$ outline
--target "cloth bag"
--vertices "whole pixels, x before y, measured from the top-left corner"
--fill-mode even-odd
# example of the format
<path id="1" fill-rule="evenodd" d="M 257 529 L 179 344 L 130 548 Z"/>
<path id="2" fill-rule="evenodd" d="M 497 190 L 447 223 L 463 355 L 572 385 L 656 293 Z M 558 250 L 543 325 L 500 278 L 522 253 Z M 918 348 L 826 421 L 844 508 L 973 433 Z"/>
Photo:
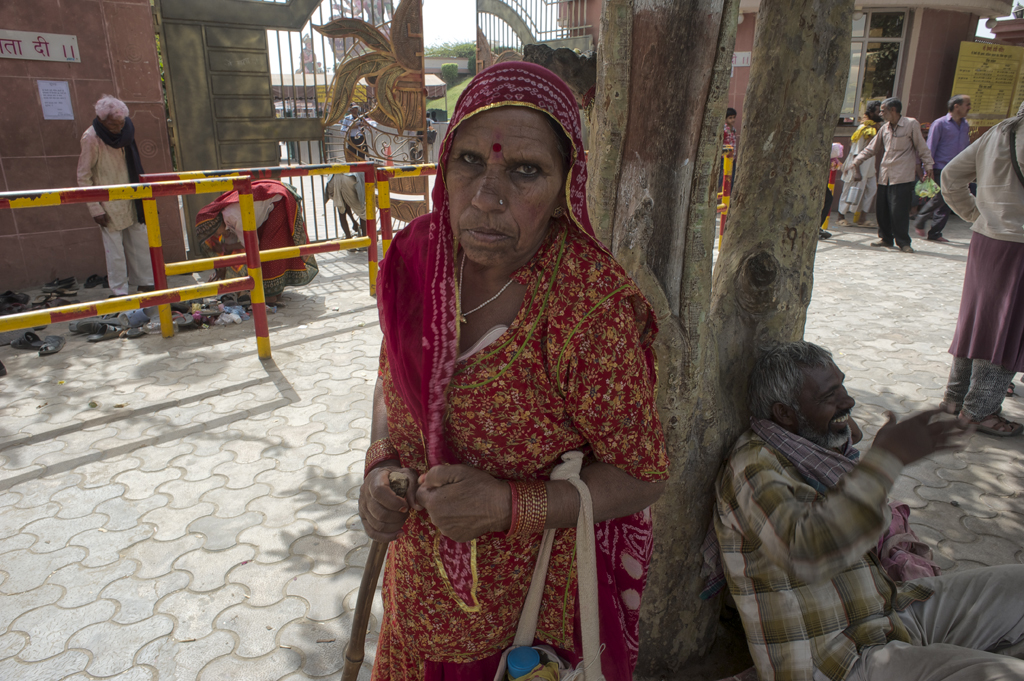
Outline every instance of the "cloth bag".
<path id="1" fill-rule="evenodd" d="M 595 538 L 592 500 L 587 485 L 579 478 L 584 454 L 576 449 L 562 454 L 563 462 L 554 468 L 550 480 L 566 480 L 576 488 L 581 498 L 576 540 L 579 600 L 581 619 L 583 660 L 575 670 L 561 659 L 548 646 L 536 646 L 544 655 L 558 664 L 559 678 L 563 681 L 604 681 L 600 659 L 601 651 L 599 621 Z M 544 532 L 539 553 L 512 647 L 503 652 L 494 681 L 506 681 L 506 657 L 513 648 L 532 645 L 535 636 L 549 561 L 556 530 L 550 529 Z"/>

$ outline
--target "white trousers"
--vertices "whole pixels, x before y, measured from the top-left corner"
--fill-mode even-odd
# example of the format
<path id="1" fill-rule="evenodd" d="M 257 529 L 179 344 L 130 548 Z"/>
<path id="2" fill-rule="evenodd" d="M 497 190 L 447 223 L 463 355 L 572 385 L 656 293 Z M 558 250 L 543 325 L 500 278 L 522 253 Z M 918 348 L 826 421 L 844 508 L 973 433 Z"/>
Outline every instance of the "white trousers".
<path id="1" fill-rule="evenodd" d="M 141 223 L 136 223 L 125 229 L 117 230 L 101 227 L 109 285 L 113 295 L 128 295 L 129 282 L 136 286 L 152 286 L 154 282 L 146 226 Z"/>
<path id="2" fill-rule="evenodd" d="M 927 601 L 915 603 L 899 615 L 910 632 L 912 643 L 894 642 L 865 649 L 847 677 L 847 681 L 1019 681 L 1024 678 L 1024 565 L 1016 564 L 977 569 L 914 581 L 934 589 L 935 593 Z"/>
<path id="3" fill-rule="evenodd" d="M 858 201 L 853 203 L 847 201 L 848 193 L 845 188 L 839 204 L 838 209 L 839 214 L 844 217 L 851 213 L 855 214 L 858 212 L 867 212 L 867 208 L 871 206 L 877 192 L 877 178 L 874 176 L 855 183 L 851 183 L 846 187 L 853 186 L 860 186 L 863 190 L 862 195 Z"/>

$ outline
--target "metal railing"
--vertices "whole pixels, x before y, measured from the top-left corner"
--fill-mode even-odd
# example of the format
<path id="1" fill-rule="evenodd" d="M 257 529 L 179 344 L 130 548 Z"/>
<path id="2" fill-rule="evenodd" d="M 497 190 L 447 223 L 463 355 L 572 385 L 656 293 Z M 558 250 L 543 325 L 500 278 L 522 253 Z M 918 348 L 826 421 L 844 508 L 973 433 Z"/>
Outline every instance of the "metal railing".
<path id="1" fill-rule="evenodd" d="M 21 329 L 154 306 L 158 307 L 162 336 L 174 336 L 170 304 L 241 291 L 250 291 L 259 357 L 264 360 L 271 357 L 261 263 L 319 253 L 367 248 L 370 295 L 376 295 L 376 280 L 379 267 L 377 217 L 378 193 L 380 198 L 382 249 L 385 253 L 393 237 L 389 181 L 396 178 L 435 175 L 437 165 L 397 166 L 380 166 L 370 163 L 269 167 L 145 174 L 138 184 L 0 193 L 0 210 L 119 200 L 142 200 L 154 277 L 154 291 L 109 299 L 105 301 L 68 305 L 0 317 L 0 332 Z M 252 180 L 327 175 L 340 173 L 362 173 L 364 177 L 367 236 L 319 242 L 262 251 L 259 247 L 252 189 Z M 156 201 L 157 197 L 238 191 L 243 227 L 244 253 L 172 263 L 165 263 Z M 167 277 L 245 264 L 248 276 L 186 287 L 168 288 Z"/>

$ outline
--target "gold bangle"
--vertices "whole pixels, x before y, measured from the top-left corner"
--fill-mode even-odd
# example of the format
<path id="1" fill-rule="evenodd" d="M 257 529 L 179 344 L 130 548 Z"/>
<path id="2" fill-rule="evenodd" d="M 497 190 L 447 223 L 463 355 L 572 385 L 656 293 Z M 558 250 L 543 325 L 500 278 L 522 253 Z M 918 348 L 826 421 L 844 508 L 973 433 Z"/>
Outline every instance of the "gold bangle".
<path id="1" fill-rule="evenodd" d="M 544 481 L 509 481 L 512 489 L 512 514 L 510 528 L 505 537 L 509 538 L 521 536 L 528 536 L 541 532 L 545 529 L 547 512 L 547 496 L 546 485 Z"/>
<path id="2" fill-rule="evenodd" d="M 365 460 L 364 473 L 364 478 L 380 463 L 387 460 L 400 460 L 400 456 L 398 450 L 394 447 L 389 438 L 385 437 L 371 444 L 367 451 Z"/>

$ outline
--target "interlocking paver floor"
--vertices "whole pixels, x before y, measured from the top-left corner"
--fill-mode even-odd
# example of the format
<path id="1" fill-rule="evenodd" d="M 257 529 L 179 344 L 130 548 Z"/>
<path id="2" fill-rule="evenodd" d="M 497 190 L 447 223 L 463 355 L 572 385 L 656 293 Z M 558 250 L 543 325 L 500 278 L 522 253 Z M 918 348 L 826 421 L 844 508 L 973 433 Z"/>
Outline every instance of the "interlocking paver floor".
<path id="1" fill-rule="evenodd" d="M 367 293 L 365 254 L 318 255 L 322 274 L 311 286 L 286 292 L 285 306 L 270 318 L 273 361 L 258 361 L 251 323 L 182 333 L 169 341 L 156 336 L 91 344 L 74 335 L 60 354 L 48 358 L 0 347 L 9 375 L 0 380 L 0 678 L 160 680 L 263 679 L 337 679 L 368 542 L 357 516 L 356 499 L 368 434 L 380 334 L 374 300 Z M 949 246 L 915 241 L 916 255 L 869 248 L 873 232 L 852 228 L 819 245 L 806 336 L 833 349 L 869 439 L 890 409 L 901 416 L 939 402 L 950 363 L 948 347 L 956 316 L 969 234 L 959 221 L 948 228 Z M 912 521 L 947 570 L 1024 561 L 1024 440 L 975 435 L 962 450 L 940 454 L 906 469 L 893 494 L 913 507 Z M 377 596 L 367 643 L 367 659 L 371 661 L 382 608 Z M 1024 418 L 1024 398 L 1005 401 L 1009 418 Z M 67 325 L 52 325 L 45 333 L 67 333 Z"/>

